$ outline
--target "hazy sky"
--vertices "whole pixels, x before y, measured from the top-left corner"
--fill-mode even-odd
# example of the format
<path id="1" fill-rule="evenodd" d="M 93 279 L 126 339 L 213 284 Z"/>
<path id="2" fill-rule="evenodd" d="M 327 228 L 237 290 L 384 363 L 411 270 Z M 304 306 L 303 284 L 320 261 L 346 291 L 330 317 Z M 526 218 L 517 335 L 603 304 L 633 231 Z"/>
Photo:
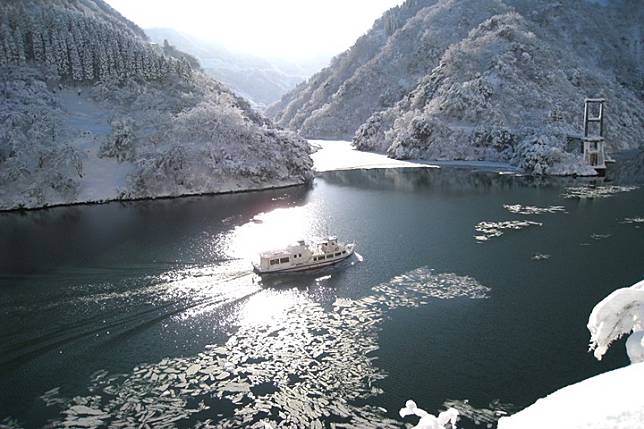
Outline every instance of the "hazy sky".
<path id="1" fill-rule="evenodd" d="M 376 19 L 386 10 L 403 2 L 403 0 L 190 0 L 106 0 L 109 4 L 123 15 L 143 28 L 160 27 L 171 27 L 203 39 L 217 41 L 230 50 L 243 52 L 265 57 L 273 57 L 293 60 L 335 55 L 350 47 L 357 38 L 368 30 Z"/>

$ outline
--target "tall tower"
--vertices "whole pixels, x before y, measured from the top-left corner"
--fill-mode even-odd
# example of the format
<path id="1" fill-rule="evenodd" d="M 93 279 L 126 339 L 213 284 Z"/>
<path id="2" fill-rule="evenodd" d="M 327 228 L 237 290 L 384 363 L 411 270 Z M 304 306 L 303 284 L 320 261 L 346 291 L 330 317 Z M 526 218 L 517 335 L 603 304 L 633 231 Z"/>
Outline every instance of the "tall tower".
<path id="1" fill-rule="evenodd" d="M 583 157 L 586 163 L 594 168 L 600 176 L 604 175 L 606 170 L 605 155 L 604 125 L 603 121 L 604 117 L 604 105 L 605 99 L 601 98 L 585 98 L 584 117 Z M 596 112 L 596 116 L 593 116 L 594 112 Z"/>

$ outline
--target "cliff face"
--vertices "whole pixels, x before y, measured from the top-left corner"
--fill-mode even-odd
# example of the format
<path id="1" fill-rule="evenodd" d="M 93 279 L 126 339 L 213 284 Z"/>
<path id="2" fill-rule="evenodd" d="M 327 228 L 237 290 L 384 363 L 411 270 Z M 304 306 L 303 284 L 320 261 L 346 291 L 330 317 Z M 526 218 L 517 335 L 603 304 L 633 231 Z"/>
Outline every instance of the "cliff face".
<path id="1" fill-rule="evenodd" d="M 80 202 L 168 196 L 251 189 L 301 183 L 311 178 L 308 143 L 292 133 L 278 129 L 267 119 L 253 111 L 247 103 L 218 82 L 208 77 L 181 52 L 149 43 L 142 30 L 100 0 L 53 1 L 49 2 L 32 0 L 16 3 L 2 2 L 0 61 L 2 76 L 0 113 L 0 209 L 29 208 Z"/>
<path id="2" fill-rule="evenodd" d="M 327 68 L 284 98 L 269 110 L 280 124 L 300 131 L 304 136 L 320 138 L 352 138 L 359 149 L 383 151 L 396 158 L 455 159 L 481 159 L 511 162 L 531 172 L 548 174 L 591 173 L 576 156 L 565 151 L 569 137 L 578 135 L 582 127 L 583 99 L 590 96 L 601 96 L 607 99 L 609 149 L 635 148 L 644 141 L 644 70 L 640 26 L 644 16 L 644 6 L 641 2 L 616 0 L 603 4 L 581 0 L 567 2 L 511 0 L 439 0 L 407 3 L 390 11 L 373 25 L 372 30 Z M 353 58 L 360 58 L 353 69 L 339 67 Z"/>

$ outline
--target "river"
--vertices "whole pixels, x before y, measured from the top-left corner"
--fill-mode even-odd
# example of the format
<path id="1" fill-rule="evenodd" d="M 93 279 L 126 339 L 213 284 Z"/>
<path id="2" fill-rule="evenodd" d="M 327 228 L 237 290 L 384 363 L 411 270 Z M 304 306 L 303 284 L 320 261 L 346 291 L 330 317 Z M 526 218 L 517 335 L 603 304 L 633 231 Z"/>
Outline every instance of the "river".
<path id="1" fill-rule="evenodd" d="M 565 385 L 628 364 L 622 340 L 598 363 L 588 351 L 587 317 L 595 304 L 612 290 L 635 283 L 644 276 L 644 190 L 640 176 L 611 175 L 606 179 L 531 178 L 482 166 L 443 166 L 439 168 L 413 167 L 320 172 L 311 186 L 239 194 L 55 208 L 0 216 L 0 421 L 10 426 L 33 427 L 52 425 L 125 427 L 147 423 L 151 427 L 246 427 L 256 423 L 286 421 L 294 427 L 333 427 L 404 427 L 397 410 L 410 398 L 432 413 L 452 404 L 466 415 L 459 427 L 492 427 L 498 415 L 512 412 Z M 357 244 L 358 255 L 338 266 L 316 272 L 263 279 L 252 273 L 250 259 L 260 250 L 331 233 Z"/>

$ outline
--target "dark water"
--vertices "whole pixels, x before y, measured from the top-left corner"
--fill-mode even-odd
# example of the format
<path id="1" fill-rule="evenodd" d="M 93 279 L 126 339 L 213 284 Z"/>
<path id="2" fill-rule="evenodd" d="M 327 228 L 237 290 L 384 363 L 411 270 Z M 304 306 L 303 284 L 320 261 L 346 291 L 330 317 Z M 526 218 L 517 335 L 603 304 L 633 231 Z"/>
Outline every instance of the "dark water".
<path id="1" fill-rule="evenodd" d="M 242 427 L 267 418 L 273 422 L 288 418 L 293 428 L 336 422 L 361 427 L 403 424 L 396 412 L 408 398 L 434 414 L 450 399 L 459 407 L 519 409 L 560 387 L 628 363 L 621 341 L 598 363 L 588 351 L 587 318 L 594 304 L 616 288 L 633 284 L 644 276 L 644 224 L 626 220 L 644 217 L 644 188 L 620 191 L 603 198 L 563 198 L 564 188 L 589 183 L 584 181 L 541 180 L 456 169 L 408 169 L 324 173 L 312 187 L 234 195 L 61 208 L 17 214 L 0 214 L 0 417 L 24 427 L 38 427 L 74 418 L 74 422 L 178 427 Z M 330 232 L 357 243 L 360 256 L 339 267 L 320 272 L 262 280 L 251 273 L 248 258 L 263 248 Z M 530 220 L 541 223 L 478 242 L 475 227 L 480 221 Z M 566 211 L 533 215 L 511 214 L 503 205 L 563 206 Z M 487 427 L 489 412 L 478 412 L 479 425 L 466 418 L 461 427 Z M 534 260 L 537 254 L 549 255 L 548 259 Z"/>

